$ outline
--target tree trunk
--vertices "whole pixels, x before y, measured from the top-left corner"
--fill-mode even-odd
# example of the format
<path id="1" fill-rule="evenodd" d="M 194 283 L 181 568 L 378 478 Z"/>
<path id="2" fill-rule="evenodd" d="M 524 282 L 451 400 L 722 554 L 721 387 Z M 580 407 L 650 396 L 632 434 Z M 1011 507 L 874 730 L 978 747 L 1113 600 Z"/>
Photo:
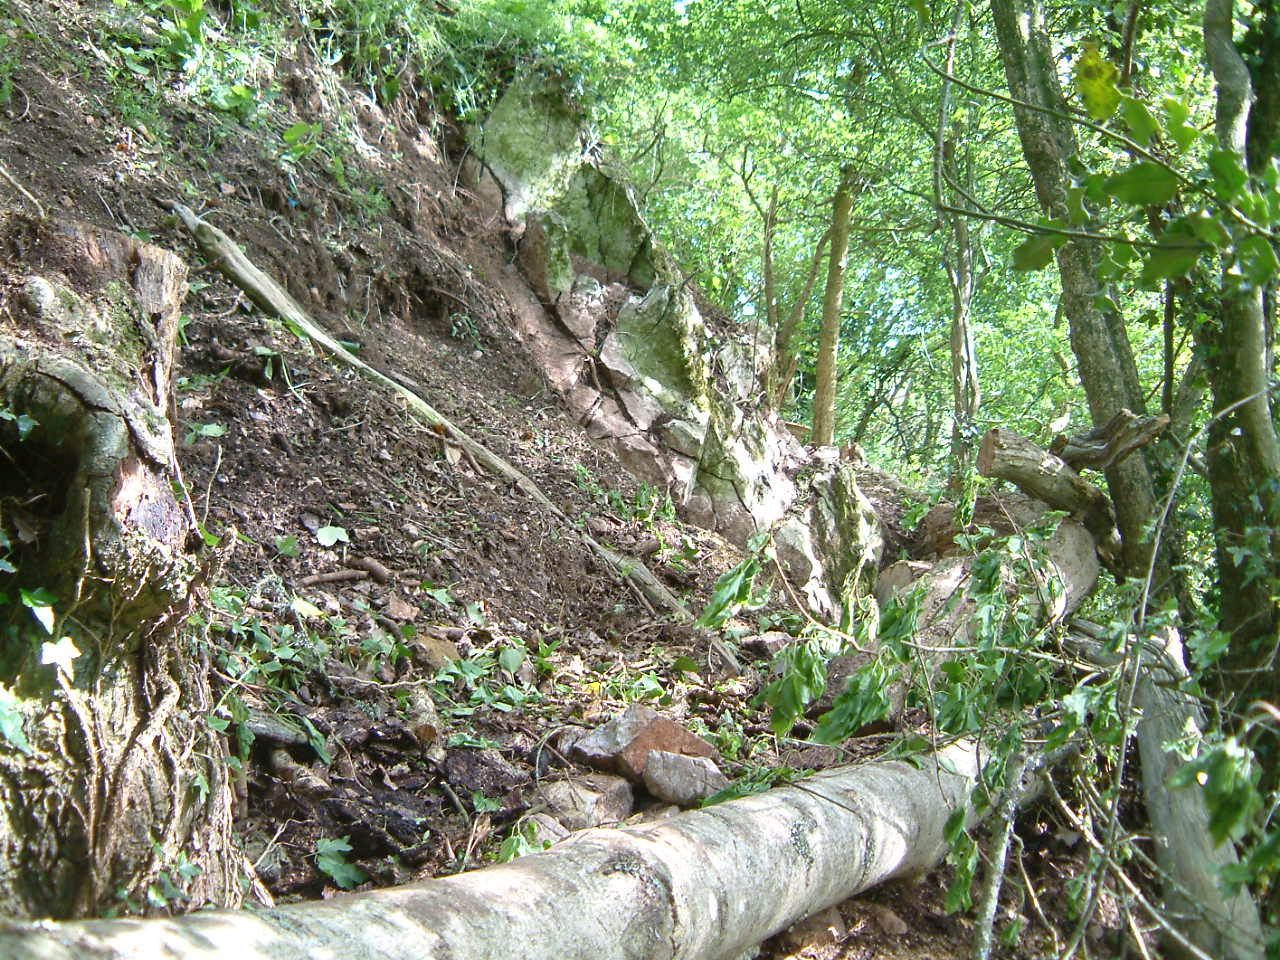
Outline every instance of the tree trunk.
<path id="1" fill-rule="evenodd" d="M 958 175 L 953 139 L 947 135 L 950 118 L 952 85 L 949 78 L 955 71 L 957 38 L 967 6 L 957 3 L 953 16 L 940 101 L 933 176 L 935 206 L 938 217 L 946 223 L 951 235 L 951 248 L 946 264 L 953 305 L 950 333 L 950 350 L 953 402 L 950 489 L 959 496 L 962 518 L 971 516 L 975 494 L 974 473 L 974 446 L 977 416 L 981 400 L 976 344 L 969 318 L 976 285 L 973 263 L 973 248 L 967 217 L 947 209 L 945 181 Z"/>
<path id="2" fill-rule="evenodd" d="M 967 801 L 980 765 L 973 745 L 955 744 L 918 765 L 889 761 L 844 767 L 789 786 L 643 826 L 582 832 L 547 852 L 466 874 L 375 892 L 255 912 L 204 912 L 162 921 L 103 921 L 56 925 L 0 924 L 0 955 L 44 960 L 226 957 L 231 952 L 237 960 L 303 960 L 318 956 L 377 957 L 381 960 L 540 960 L 732 960 L 789 924 L 892 877 L 919 874 L 936 864 L 947 848 L 942 831 L 951 812 Z"/>
<path id="3" fill-rule="evenodd" d="M 781 411 L 786 404 L 798 365 L 798 358 L 795 346 L 795 335 L 816 282 L 824 250 L 831 236 L 831 231 L 828 227 L 815 246 L 808 270 L 800 287 L 793 298 L 788 312 L 783 317 L 780 310 L 776 310 L 773 318 L 776 323 L 773 362 L 770 372 L 771 381 L 768 385 L 768 397 L 773 409 Z"/>
<path id="4" fill-rule="evenodd" d="M 212 703 L 203 654 L 183 625 L 209 577 L 186 549 L 195 532 L 193 516 L 173 495 L 180 487 L 169 420 L 179 306 L 185 294 L 186 266 L 171 253 L 81 224 L 60 224 L 9 214 L 0 216 L 0 265 L 16 291 L 0 313 L 0 412 L 37 423 L 0 417 L 0 532 L 10 543 L 0 588 L 12 601 L 0 609 L 0 890 L 0 913 L 12 916 L 81 916 L 157 905 L 157 895 L 186 907 L 239 903 L 241 860 L 231 843 L 225 743 L 207 724 Z M 34 606 L 13 603 L 21 589 L 42 599 Z"/>
<path id="5" fill-rule="evenodd" d="M 1225 691 L 1247 697 L 1274 698 L 1279 688 L 1274 667 L 1274 649 L 1280 614 L 1272 597 L 1280 574 L 1280 450 L 1271 410 L 1267 361 L 1269 339 L 1266 328 L 1262 288 L 1231 276 L 1228 267 L 1217 319 L 1198 326 L 1200 344 L 1208 356 L 1215 419 L 1209 425 L 1206 458 L 1211 489 L 1220 603 L 1220 627 L 1231 634 L 1231 644 L 1222 664 L 1230 674 L 1223 684 Z M 1253 91 L 1248 69 L 1233 44 L 1233 5 L 1231 0 L 1209 0 L 1204 11 L 1205 52 L 1218 84 L 1217 136 L 1221 147 L 1246 160 L 1246 128 Z M 1265 118 L 1256 118 L 1248 133 L 1268 141 L 1272 132 Z"/>
<path id="6" fill-rule="evenodd" d="M 1065 160 L 1076 151 L 1076 141 L 1056 72 L 1056 66 L 1044 28 L 1039 0 L 993 0 L 992 11 L 1008 84 L 1013 98 L 1041 109 L 1013 107 L 1023 150 L 1042 207 L 1050 217 L 1067 217 L 1066 193 L 1070 180 Z M 1098 306 L 1100 290 L 1097 271 L 1100 255 L 1097 242 L 1071 237 L 1057 251 L 1063 309 L 1069 321 L 1071 341 L 1094 425 L 1105 424 L 1122 409 L 1144 413 L 1144 405 L 1131 348 L 1119 316 Z M 1154 515 L 1155 497 L 1153 481 L 1142 457 L 1133 457 L 1111 467 L 1106 472 L 1123 544 L 1123 569 L 1131 575 L 1144 575 L 1151 555 L 1146 526 Z"/>
<path id="7" fill-rule="evenodd" d="M 813 446 L 831 445 L 834 441 L 835 403 L 838 352 L 849 230 L 849 222 L 853 199 L 855 168 L 846 164 L 841 171 L 841 181 L 833 200 L 829 268 L 824 300 L 816 378 L 812 439 Z"/>

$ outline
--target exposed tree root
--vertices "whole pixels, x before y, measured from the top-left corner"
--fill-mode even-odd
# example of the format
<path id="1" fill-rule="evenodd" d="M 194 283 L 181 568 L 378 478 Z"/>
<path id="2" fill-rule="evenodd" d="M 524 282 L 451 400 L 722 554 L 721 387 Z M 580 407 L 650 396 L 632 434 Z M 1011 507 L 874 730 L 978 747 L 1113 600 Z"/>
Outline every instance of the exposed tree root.
<path id="1" fill-rule="evenodd" d="M 638 559 L 625 558 L 576 528 L 569 518 L 543 492 L 536 483 L 503 458 L 490 451 L 433 408 L 415 392 L 356 357 L 316 323 L 279 284 L 258 268 L 229 236 L 179 202 L 162 203 L 180 219 L 210 263 L 241 290 L 259 307 L 284 320 L 293 332 L 326 348 L 335 358 L 403 398 L 411 412 L 429 426 L 441 430 L 477 464 L 493 474 L 508 480 L 575 535 L 589 550 L 640 593 L 653 606 L 684 623 L 693 619 L 689 611 Z"/>

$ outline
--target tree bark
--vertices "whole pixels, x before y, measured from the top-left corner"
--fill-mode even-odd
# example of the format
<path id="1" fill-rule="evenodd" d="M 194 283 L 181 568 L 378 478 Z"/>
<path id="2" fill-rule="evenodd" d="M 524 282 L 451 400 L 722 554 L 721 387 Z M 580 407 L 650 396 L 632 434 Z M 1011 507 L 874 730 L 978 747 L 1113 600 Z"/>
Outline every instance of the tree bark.
<path id="1" fill-rule="evenodd" d="M 203 653 L 183 622 L 200 599 L 211 570 L 200 567 L 186 545 L 195 537 L 194 519 L 172 492 L 181 488 L 166 411 L 170 405 L 179 306 L 185 294 L 186 266 L 167 251 L 81 224 L 38 221 L 11 214 L 0 216 L 0 268 L 17 289 L 0 314 L 0 409 L 38 421 L 24 437 L 12 420 L 0 419 L 0 532 L 26 526 L 26 535 L 11 536 L 13 573 L 0 573 L 0 591 L 16 600 L 18 589 L 49 591 L 50 628 L 39 625 L 23 605 L 0 606 L 6 625 L 0 656 L 0 690 L 8 723 L 0 740 L 0 912 L 12 916 L 80 916 L 146 906 L 162 873 L 166 889 L 182 888 L 183 907 L 239 903 L 242 860 L 231 843 L 225 743 L 206 723 L 212 705 Z M 187 880 L 175 869 L 182 861 L 199 866 L 200 874 Z M 46 662 L 52 644 L 67 657 L 59 664 Z"/>
<path id="2" fill-rule="evenodd" d="M 966 802 L 980 766 L 973 745 L 955 744 L 918 765 L 889 761 L 843 767 L 800 783 L 643 826 L 583 832 L 549 851 L 471 873 L 375 892 L 255 912 L 203 912 L 172 920 L 0 925 L 0 955 L 43 960 L 183 958 L 222 958 L 232 951 L 237 960 L 308 960 L 316 956 L 377 957 L 381 960 L 732 960 L 789 924 L 890 878 L 921 873 L 935 865 L 947 848 L 942 832 L 950 812 Z"/>
<path id="3" fill-rule="evenodd" d="M 976 286 L 973 264 L 973 248 L 967 218 L 946 208 L 944 182 L 958 175 L 953 139 L 946 135 L 950 121 L 952 84 L 949 78 L 955 73 L 957 37 L 967 6 L 957 3 L 953 16 L 940 101 L 933 174 L 934 198 L 937 215 L 947 224 L 952 240 L 946 266 L 953 306 L 949 337 L 952 379 L 953 411 L 950 487 L 959 497 L 962 512 L 971 514 L 975 494 L 973 481 L 976 423 L 981 397 L 976 343 L 969 317 Z"/>
<path id="4" fill-rule="evenodd" d="M 1042 207 L 1050 217 L 1067 217 L 1066 193 L 1070 180 L 1065 160 L 1076 151 L 1076 141 L 1045 29 L 1039 0 L 993 0 L 992 11 L 1008 84 L 1014 99 L 1041 108 L 1013 107 L 1023 150 Z M 1098 279 L 1099 247 L 1095 241 L 1071 237 L 1057 251 L 1063 310 L 1069 321 L 1071 342 L 1094 424 L 1105 424 L 1122 409 L 1144 413 L 1144 405 L 1131 348 L 1119 316 L 1098 306 L 1100 290 Z M 1106 470 L 1123 544 L 1123 568 L 1129 575 L 1144 575 L 1151 554 L 1146 528 L 1156 509 L 1153 481 L 1143 458 L 1130 458 Z"/>
<path id="5" fill-rule="evenodd" d="M 833 200 L 829 267 L 825 292 L 817 367 L 813 422 L 812 443 L 816 446 L 830 445 L 834 442 L 835 404 L 838 353 L 850 217 L 853 200 L 855 168 L 852 164 L 841 168 L 841 181 Z"/>
<path id="6" fill-rule="evenodd" d="M 1231 276 L 1228 265 L 1217 319 L 1198 327 L 1201 347 L 1211 359 L 1208 367 L 1215 417 L 1209 424 L 1206 458 L 1211 491 L 1220 604 L 1220 627 L 1231 634 L 1231 645 L 1221 664 L 1228 671 L 1223 690 L 1246 697 L 1275 697 L 1279 688 L 1275 672 L 1275 642 L 1280 616 L 1272 596 L 1280 574 L 1280 450 L 1271 410 L 1267 360 L 1269 346 L 1262 288 Z M 1249 72 L 1233 43 L 1233 0 L 1209 0 L 1205 7 L 1204 33 L 1207 58 L 1218 84 L 1217 135 L 1220 146 L 1245 160 L 1247 126 L 1253 94 Z"/>
<path id="7" fill-rule="evenodd" d="M 1197 701 L 1180 689 L 1189 680 L 1177 631 L 1168 630 L 1129 656 L 1137 658 L 1137 665 L 1117 654 L 1104 654 L 1100 641 L 1105 638 L 1105 629 L 1079 620 L 1072 624 L 1084 637 L 1072 636 L 1086 658 L 1107 669 L 1125 669 L 1132 677 L 1132 703 L 1141 717 L 1135 733 L 1143 772 L 1143 796 L 1151 824 L 1157 863 L 1165 874 L 1168 893 L 1165 904 L 1183 935 L 1211 956 L 1225 960 L 1259 960 L 1266 953 L 1258 911 L 1246 889 L 1229 898 L 1218 885 L 1218 872 L 1239 862 L 1233 843 L 1212 844 L 1204 792 L 1198 785 L 1174 790 L 1168 784 L 1183 762 L 1178 752 L 1166 745 L 1185 740 L 1189 732 L 1203 729 L 1203 717 Z M 1166 937 L 1170 957 L 1194 957 L 1183 944 Z"/>

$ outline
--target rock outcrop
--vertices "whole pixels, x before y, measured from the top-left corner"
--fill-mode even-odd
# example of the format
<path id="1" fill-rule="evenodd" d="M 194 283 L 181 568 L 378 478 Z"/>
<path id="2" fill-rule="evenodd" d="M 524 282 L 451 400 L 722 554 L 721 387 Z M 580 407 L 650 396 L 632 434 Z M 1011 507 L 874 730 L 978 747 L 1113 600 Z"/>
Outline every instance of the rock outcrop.
<path id="1" fill-rule="evenodd" d="M 584 143 L 584 119 L 552 80 L 531 75 L 513 83 L 472 141 L 483 162 L 480 187 L 500 203 L 517 244 L 517 263 L 544 308 L 542 315 L 522 314 L 516 331 L 544 375 L 593 439 L 611 448 L 637 479 L 668 489 L 688 519 L 743 545 L 759 532 L 774 532 L 780 560 L 816 615 L 836 620 L 854 595 L 871 585 L 884 546 L 874 509 L 859 490 L 854 469 L 831 450 L 807 451 L 776 414 L 762 406 L 764 377 L 771 360 L 766 346 L 730 321 L 720 321 L 713 332 L 697 307 L 687 280 L 647 226 L 631 187 Z"/>

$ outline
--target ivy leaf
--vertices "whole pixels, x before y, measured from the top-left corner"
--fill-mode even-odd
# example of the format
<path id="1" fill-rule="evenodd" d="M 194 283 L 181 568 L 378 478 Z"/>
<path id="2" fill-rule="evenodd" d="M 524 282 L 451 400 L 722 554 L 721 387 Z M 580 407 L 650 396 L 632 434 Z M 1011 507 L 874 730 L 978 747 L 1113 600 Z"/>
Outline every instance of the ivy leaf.
<path id="1" fill-rule="evenodd" d="M 1012 265 L 1014 270 L 1032 271 L 1044 268 L 1052 261 L 1055 249 L 1063 242 L 1061 237 L 1045 234 L 1030 237 L 1013 250 Z"/>
<path id="2" fill-rule="evenodd" d="M 33 615 L 44 628 L 46 632 L 52 634 L 54 629 L 55 620 L 53 605 L 56 601 L 56 596 L 45 588 L 41 587 L 33 590 L 20 589 L 21 603 L 32 611 Z"/>
<path id="3" fill-rule="evenodd" d="M 1075 65 L 1075 79 L 1077 88 L 1090 115 L 1097 121 L 1104 121 L 1113 115 L 1121 101 L 1121 95 L 1115 84 L 1119 74 L 1118 69 L 1100 55 L 1097 44 L 1086 42 L 1084 53 Z"/>
<path id="4" fill-rule="evenodd" d="M 1185 225 L 1194 236 L 1201 241 L 1216 248 L 1222 248 L 1230 241 L 1230 237 L 1222 223 L 1220 218 L 1204 211 L 1197 211 L 1179 218 L 1179 222 Z"/>
<path id="5" fill-rule="evenodd" d="M 70 637 L 64 636 L 55 643 L 49 642 L 44 642 L 41 647 L 41 664 L 54 664 L 68 679 L 73 675 L 73 661 L 82 655 Z"/>
<path id="6" fill-rule="evenodd" d="M 342 889 L 351 889 L 367 879 L 366 874 L 358 867 L 348 862 L 345 855 L 353 850 L 347 836 L 340 839 L 320 838 L 316 844 L 316 866 L 325 873 Z"/>
<path id="7" fill-rule="evenodd" d="M 1240 243 L 1237 254 L 1239 267 L 1243 277 L 1255 286 L 1264 286 L 1280 271 L 1280 263 L 1270 241 L 1265 237 L 1255 234 L 1247 237 Z"/>
<path id="8" fill-rule="evenodd" d="M 1199 243 L 1185 224 L 1179 220 L 1172 223 L 1160 237 L 1159 246 L 1148 251 L 1139 283 L 1151 289 L 1163 280 L 1184 275 L 1191 269 L 1206 248 L 1203 244 Z"/>
<path id="9" fill-rule="evenodd" d="M 1152 138 L 1159 128 L 1158 122 L 1145 105 L 1138 99 L 1128 96 L 1121 96 L 1122 115 L 1133 140 L 1143 146 L 1149 146 Z"/>
<path id="10" fill-rule="evenodd" d="M 1163 165 L 1148 161 L 1136 164 L 1124 171 L 1108 178 L 1104 183 L 1105 191 L 1120 201 L 1138 206 L 1162 206 L 1168 203 L 1177 192 L 1178 180 L 1175 174 Z"/>
<path id="11" fill-rule="evenodd" d="M 1207 159 L 1208 166 L 1213 175 L 1215 191 L 1221 199 L 1229 201 L 1239 195 L 1248 181 L 1248 174 L 1244 167 L 1242 157 L 1235 151 L 1218 148 L 1209 152 Z"/>
<path id="12" fill-rule="evenodd" d="M 343 528 L 338 526 L 326 525 L 316 530 L 315 534 L 318 541 L 322 546 L 330 547 L 339 542 L 349 542 L 349 537 L 347 531 Z"/>
<path id="13" fill-rule="evenodd" d="M 20 709 L 20 702 L 16 696 L 1 684 L 0 686 L 0 735 L 10 744 L 28 756 L 32 755 L 33 751 L 22 725 L 23 718 Z"/>

